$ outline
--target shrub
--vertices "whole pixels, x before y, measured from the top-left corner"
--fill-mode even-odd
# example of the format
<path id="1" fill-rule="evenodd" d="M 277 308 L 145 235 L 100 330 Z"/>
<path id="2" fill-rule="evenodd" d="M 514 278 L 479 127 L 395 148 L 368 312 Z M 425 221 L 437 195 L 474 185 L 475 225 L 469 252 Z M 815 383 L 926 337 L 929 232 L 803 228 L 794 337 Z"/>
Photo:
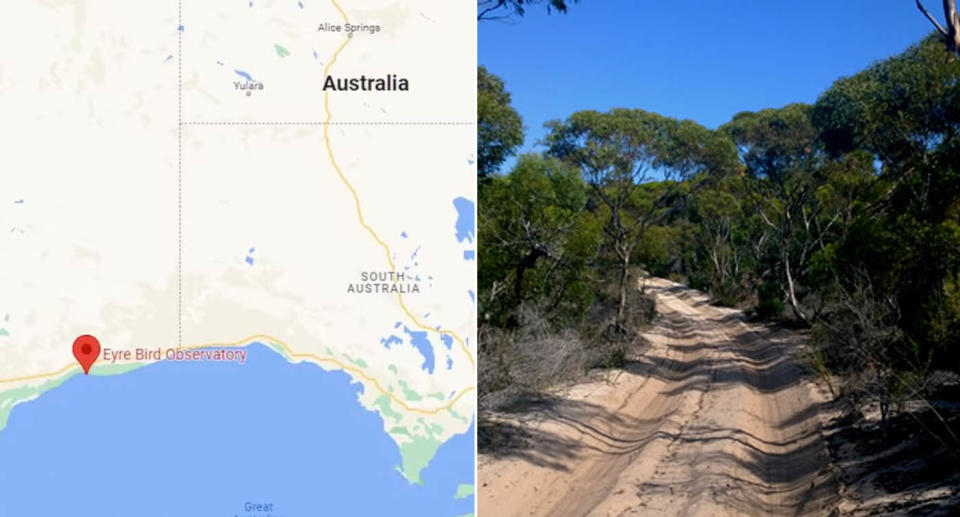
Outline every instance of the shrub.
<path id="1" fill-rule="evenodd" d="M 780 286 L 776 283 L 770 282 L 765 282 L 759 286 L 758 291 L 759 300 L 755 308 L 754 313 L 758 317 L 762 319 L 771 319 L 780 315 L 783 310 L 783 303 L 780 296 L 781 292 Z"/>

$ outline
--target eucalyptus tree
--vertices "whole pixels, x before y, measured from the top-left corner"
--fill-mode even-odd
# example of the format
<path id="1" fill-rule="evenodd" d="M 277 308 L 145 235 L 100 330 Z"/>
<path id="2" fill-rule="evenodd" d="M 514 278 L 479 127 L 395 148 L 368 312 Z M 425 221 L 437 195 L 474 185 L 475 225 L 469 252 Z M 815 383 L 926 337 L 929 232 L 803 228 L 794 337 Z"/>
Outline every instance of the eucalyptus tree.
<path id="1" fill-rule="evenodd" d="M 744 183 L 754 212 L 767 230 L 760 234 L 768 246 L 760 253 L 771 252 L 777 259 L 776 265 L 786 298 L 797 317 L 804 322 L 809 322 L 809 316 L 800 299 L 800 281 L 816 248 L 816 242 L 824 233 L 818 225 L 822 216 L 813 196 L 818 186 L 817 172 L 823 161 L 816 145 L 817 132 L 810 119 L 810 105 L 792 104 L 782 108 L 740 113 L 721 128 L 733 138 L 745 167 Z"/>
<path id="2" fill-rule="evenodd" d="M 547 301 L 552 306 L 562 305 L 563 301 L 558 299 L 566 293 L 570 284 L 580 282 L 585 261 L 595 253 L 598 230 L 590 227 L 590 216 L 584 212 L 587 201 L 587 188 L 576 169 L 556 159 L 533 154 L 522 155 L 510 174 L 492 177 L 484 189 L 484 201 L 480 207 L 479 239 L 483 244 L 480 248 L 478 274 L 483 318 L 504 324 L 515 317 L 515 312 L 526 300 Z"/>
<path id="3" fill-rule="evenodd" d="M 853 218 L 845 238 L 836 245 L 836 259 L 841 276 L 850 284 L 858 279 L 841 274 L 845 271 L 861 270 L 879 295 L 898 304 L 897 323 L 904 332 L 903 342 L 917 347 L 923 354 L 934 351 L 960 365 L 960 311 L 958 291 L 960 280 L 960 59 L 944 59 L 939 38 L 932 36 L 897 56 L 884 60 L 853 76 L 839 80 L 818 99 L 812 115 L 825 148 L 833 157 L 853 152 L 867 153 L 874 163 L 873 192 Z"/>
<path id="4" fill-rule="evenodd" d="M 477 116 L 478 128 L 477 163 L 478 175 L 483 178 L 497 172 L 506 159 L 514 155 L 524 139 L 522 119 L 512 106 L 510 93 L 506 90 L 503 80 L 497 76 L 488 72 L 485 67 L 481 66 L 478 68 L 477 101 Z"/>
<path id="5" fill-rule="evenodd" d="M 710 170 L 721 174 L 732 170 L 736 159 L 735 150 L 727 137 L 690 121 L 680 121 L 638 109 L 614 109 L 608 112 L 580 111 L 561 121 L 547 123 L 549 132 L 546 140 L 549 154 L 578 167 L 604 212 L 603 232 L 617 266 L 618 310 L 614 325 L 617 332 L 624 336 L 628 329 L 624 326 L 631 261 L 636 247 L 651 226 L 663 223 L 682 208 L 686 195 L 699 184 L 693 180 Z"/>

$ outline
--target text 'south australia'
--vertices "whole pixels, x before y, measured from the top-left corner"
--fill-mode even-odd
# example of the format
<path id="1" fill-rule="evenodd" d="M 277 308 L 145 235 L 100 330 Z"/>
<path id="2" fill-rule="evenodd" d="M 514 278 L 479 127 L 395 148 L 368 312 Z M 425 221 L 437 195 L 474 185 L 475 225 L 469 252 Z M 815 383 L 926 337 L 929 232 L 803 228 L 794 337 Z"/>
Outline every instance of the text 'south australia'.
<path id="1" fill-rule="evenodd" d="M 359 282 L 349 283 L 345 292 L 350 293 L 391 294 L 397 294 L 420 293 L 420 285 L 417 283 L 418 279 L 410 277 L 403 272 L 381 271 L 379 272 L 361 272 Z"/>

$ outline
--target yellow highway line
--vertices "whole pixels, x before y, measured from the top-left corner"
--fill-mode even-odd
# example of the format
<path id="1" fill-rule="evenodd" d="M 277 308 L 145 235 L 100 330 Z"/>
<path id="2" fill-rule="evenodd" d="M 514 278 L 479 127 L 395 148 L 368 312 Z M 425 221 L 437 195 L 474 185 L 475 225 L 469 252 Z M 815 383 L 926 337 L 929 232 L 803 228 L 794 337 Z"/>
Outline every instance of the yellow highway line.
<path id="1" fill-rule="evenodd" d="M 211 343 L 186 346 L 180 348 L 191 349 L 218 347 L 227 348 L 249 344 L 259 339 L 265 339 L 283 348 L 288 357 L 314 360 L 321 363 L 333 363 L 343 370 L 351 372 L 373 384 L 378 390 L 409 412 L 425 414 L 434 414 L 450 408 L 466 394 L 475 389 L 475 385 L 465 388 L 446 404 L 437 408 L 429 410 L 410 406 L 383 387 L 377 379 L 367 374 L 361 369 L 348 365 L 333 357 L 319 356 L 309 353 L 298 353 L 280 339 L 266 334 L 259 334 L 231 343 Z M 330 160 L 339 177 L 354 198 L 358 218 L 361 225 L 385 251 L 388 264 L 393 272 L 397 271 L 389 247 L 365 221 L 358 194 L 335 161 L 329 137 L 329 123 L 332 118 L 329 106 L 329 92 L 324 93 L 324 106 L 327 117 L 324 126 L 324 138 Z M 470 360 L 471 366 L 475 368 L 475 360 L 462 338 L 452 331 L 433 328 L 423 324 L 413 315 L 404 303 L 402 294 L 398 294 L 398 301 L 405 314 L 419 329 L 444 335 L 449 335 L 459 343 L 462 350 Z M 78 365 L 71 363 L 55 371 L 12 378 L 0 379 L 0 384 L 28 381 L 58 376 L 66 373 Z M 342 51 L 352 39 L 348 38 L 338 47 L 329 63 L 325 66 L 324 75 L 326 76 Z M 335 0 L 331 0 L 344 19 L 345 23 L 350 23 L 347 15 Z"/>
<path id="2" fill-rule="evenodd" d="M 373 228 L 367 224 L 363 215 L 360 199 L 358 194 L 335 160 L 329 136 L 329 129 L 332 116 L 330 109 L 330 100 L 329 91 L 324 91 L 324 108 L 326 116 L 323 127 L 323 136 L 331 164 L 341 180 L 353 197 L 358 218 L 360 224 L 384 250 L 387 262 L 392 272 L 396 274 L 397 268 L 392 258 L 392 254 L 386 242 L 382 240 Z M 399 305 L 407 317 L 421 330 L 450 336 L 459 344 L 462 351 L 470 361 L 472 369 L 476 367 L 474 356 L 467 347 L 465 341 L 458 335 L 452 331 L 439 329 L 425 325 L 409 310 L 404 301 L 402 293 L 398 293 L 397 297 Z M 337 60 L 340 54 L 353 38 L 347 38 L 336 50 L 324 70 L 324 77 L 328 76 L 330 70 Z M 345 23 L 350 23 L 347 15 L 335 0 L 330 0 L 343 17 Z"/>
<path id="3" fill-rule="evenodd" d="M 76 363 L 72 363 L 63 367 L 56 371 L 11 378 L 0 379 L 0 383 L 10 383 L 14 382 L 34 380 L 61 375 L 78 366 Z"/>
<path id="4" fill-rule="evenodd" d="M 285 356 L 290 359 L 310 359 L 319 363 L 331 363 L 346 371 L 350 372 L 374 385 L 381 392 L 409 412 L 431 415 L 453 407 L 465 394 L 475 389 L 474 385 L 466 388 L 443 405 L 432 409 L 427 409 L 410 406 L 403 400 L 397 397 L 382 386 L 377 379 L 358 368 L 347 364 L 334 357 L 320 356 L 310 353 L 297 353 L 284 341 L 268 334 L 257 334 L 237 341 L 222 343 L 217 342 L 186 346 L 177 348 L 188 350 L 206 348 L 231 348 L 245 346 L 255 342 L 264 341 L 274 344 L 282 348 Z M 0 383 L 7 383 L 33 380 L 61 375 L 79 367 L 76 363 L 71 363 L 54 372 L 13 378 L 0 379 Z M 145 365 L 154 363 L 143 363 Z"/>
<path id="5" fill-rule="evenodd" d="M 461 397 L 476 388 L 470 386 L 462 391 L 444 405 L 434 409 L 429 410 L 410 406 L 383 387 L 376 378 L 369 375 L 359 368 L 346 364 L 336 358 L 327 356 L 320 356 L 310 353 L 297 353 L 287 344 L 274 336 L 266 334 L 259 334 L 242 340 L 229 343 L 216 343 L 183 347 L 187 349 L 207 348 L 214 347 L 227 348 L 241 346 L 257 340 L 265 340 L 280 346 L 288 357 L 302 359 L 311 359 L 317 362 L 333 363 L 345 371 L 349 371 L 373 384 L 378 390 L 409 412 L 425 414 L 434 414 L 452 407 Z"/>

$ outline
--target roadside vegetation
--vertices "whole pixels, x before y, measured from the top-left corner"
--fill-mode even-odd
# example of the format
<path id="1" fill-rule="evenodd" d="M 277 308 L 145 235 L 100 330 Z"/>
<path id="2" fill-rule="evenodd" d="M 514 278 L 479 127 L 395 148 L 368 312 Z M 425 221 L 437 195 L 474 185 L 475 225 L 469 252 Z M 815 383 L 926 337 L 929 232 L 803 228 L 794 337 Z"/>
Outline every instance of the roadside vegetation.
<path id="1" fill-rule="evenodd" d="M 741 308 L 754 320 L 806 329 L 810 337 L 804 357 L 849 417 L 873 428 L 881 439 L 901 435 L 903 422 L 910 422 L 956 463 L 960 458 L 956 404 L 960 362 L 960 60 L 945 50 L 942 36 L 935 34 L 902 53 L 834 83 L 813 105 L 799 104 L 738 114 L 716 130 L 637 109 L 577 112 L 549 124 L 542 153 L 514 156 L 523 141 L 522 124 L 502 81 L 481 68 L 479 87 L 479 237 L 480 407 L 500 393 L 542 389 L 579 376 L 596 367 L 617 366 L 643 350 L 639 331 L 656 316 L 652 301 L 635 288 L 644 274 L 670 278 L 709 293 L 717 304 Z"/>

